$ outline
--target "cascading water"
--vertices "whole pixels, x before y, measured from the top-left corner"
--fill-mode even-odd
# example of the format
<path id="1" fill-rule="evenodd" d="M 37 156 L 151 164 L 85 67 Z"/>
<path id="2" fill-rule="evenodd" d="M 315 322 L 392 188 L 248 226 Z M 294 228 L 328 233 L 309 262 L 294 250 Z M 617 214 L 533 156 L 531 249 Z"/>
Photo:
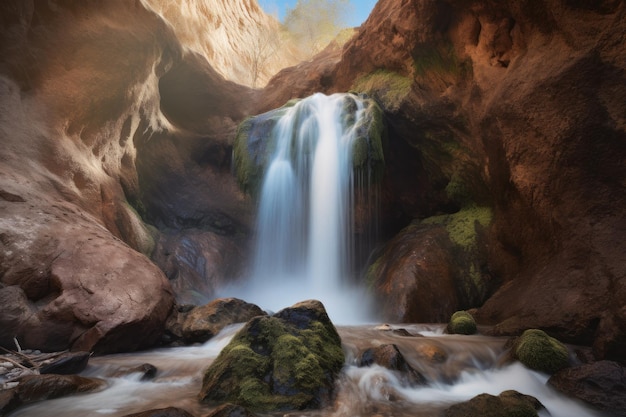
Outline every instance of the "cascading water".
<path id="1" fill-rule="evenodd" d="M 272 152 L 265 162 L 265 173 L 259 195 L 256 248 L 251 281 L 247 283 L 243 294 L 236 295 L 269 309 L 278 309 L 308 298 L 317 298 L 323 302 L 333 320 L 341 322 L 353 322 L 367 319 L 367 304 L 365 295 L 349 283 L 354 252 L 354 213 L 357 191 L 361 194 L 373 186 L 367 181 L 373 177 L 369 171 L 372 167 L 371 154 L 382 156 L 379 143 L 372 143 L 370 136 L 376 136 L 376 118 L 372 116 L 373 102 L 350 94 L 337 94 L 330 96 L 316 94 L 281 110 L 269 135 Z M 268 121 L 268 117 L 261 117 L 262 122 Z"/>

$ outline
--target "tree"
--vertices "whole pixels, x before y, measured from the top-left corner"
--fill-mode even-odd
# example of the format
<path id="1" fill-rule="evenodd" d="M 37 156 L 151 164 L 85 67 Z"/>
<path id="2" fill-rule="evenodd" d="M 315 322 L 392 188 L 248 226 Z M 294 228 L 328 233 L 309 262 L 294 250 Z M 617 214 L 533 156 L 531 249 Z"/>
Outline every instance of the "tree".
<path id="1" fill-rule="evenodd" d="M 345 27 L 345 19 L 350 8 L 350 4 L 349 0 L 298 0 L 294 8 L 288 10 L 285 19 L 284 24 L 288 32 L 291 34 L 301 50 L 306 53 L 312 55 L 320 51 L 333 40 L 338 33 Z"/>
<path id="2" fill-rule="evenodd" d="M 260 26 L 257 35 L 254 39 L 252 47 L 247 54 L 250 61 L 250 70 L 251 84 L 253 88 L 256 88 L 260 80 L 267 75 L 270 58 L 275 56 L 281 44 L 281 39 L 277 29 L 266 26 Z"/>

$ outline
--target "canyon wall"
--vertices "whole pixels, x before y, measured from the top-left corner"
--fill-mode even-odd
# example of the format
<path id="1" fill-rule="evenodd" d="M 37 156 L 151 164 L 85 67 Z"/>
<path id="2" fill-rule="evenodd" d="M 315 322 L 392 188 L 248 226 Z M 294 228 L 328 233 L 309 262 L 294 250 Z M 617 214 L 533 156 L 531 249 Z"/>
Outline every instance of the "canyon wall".
<path id="1" fill-rule="evenodd" d="M 251 102 L 252 91 L 224 79 L 203 56 L 182 45 L 171 24 L 138 1 L 5 1 L 0 7 L 1 24 L 0 99 L 0 139 L 2 146 L 0 169 L 0 346 L 15 348 L 14 338 L 22 347 L 48 350 L 79 349 L 101 352 L 125 351 L 152 346 L 160 340 L 165 321 L 174 307 L 175 294 L 181 302 L 209 296 L 218 281 L 236 275 L 250 208 L 229 173 L 231 133 Z"/>
<path id="2" fill-rule="evenodd" d="M 587 1 L 554 0 L 545 2 L 470 0 L 380 0 L 364 25 L 340 53 L 281 72 L 269 83 L 264 96 L 267 107 L 274 107 L 295 94 L 304 95 L 314 91 L 362 91 L 375 97 L 385 110 L 389 130 L 382 221 L 388 242 L 376 252 L 367 280 L 379 296 L 381 313 L 393 321 L 445 321 L 454 310 L 473 308 L 479 322 L 495 325 L 494 334 L 517 334 L 525 328 L 540 327 L 567 341 L 594 345 L 597 356 L 622 359 L 626 344 L 626 268 L 625 233 L 626 89 L 626 10 L 623 0 Z"/>
<path id="3" fill-rule="evenodd" d="M 177 303 L 207 301 L 218 286 L 240 275 L 247 257 L 253 204 L 238 190 L 231 172 L 231 146 L 237 124 L 244 118 L 315 92 L 357 91 L 367 93 L 382 105 L 387 126 L 380 247 L 373 253 L 366 281 L 379 300 L 381 318 L 391 321 L 445 321 L 456 309 L 472 309 L 480 324 L 493 324 L 493 334 L 516 334 L 529 327 L 540 327 L 565 341 L 593 345 L 597 358 L 626 359 L 626 282 L 625 277 L 626 179 L 626 7 L 623 1 L 552 0 L 545 2 L 477 0 L 380 0 L 367 21 L 342 49 L 327 49 L 314 59 L 279 72 L 263 90 L 253 90 L 223 77 L 241 62 L 227 51 L 256 36 L 249 29 L 255 2 L 215 2 L 217 11 L 231 3 L 236 8 L 216 14 L 191 0 L 176 10 L 156 1 L 11 1 L 0 4 L 0 107 L 0 213 L 0 345 L 14 348 L 14 337 L 25 347 L 52 349 L 85 349 L 104 352 L 138 349 L 158 342 L 166 319 Z M 197 44 L 203 16 L 228 35 Z"/>

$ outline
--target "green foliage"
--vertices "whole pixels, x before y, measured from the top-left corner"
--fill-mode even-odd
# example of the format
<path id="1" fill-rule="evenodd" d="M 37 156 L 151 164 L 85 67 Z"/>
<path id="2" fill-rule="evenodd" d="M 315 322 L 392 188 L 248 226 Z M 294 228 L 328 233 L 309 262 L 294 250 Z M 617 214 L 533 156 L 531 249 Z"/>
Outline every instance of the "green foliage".
<path id="1" fill-rule="evenodd" d="M 529 329 L 524 332 L 517 342 L 514 351 L 514 356 L 527 367 L 536 370 L 551 374 L 568 366 L 569 362 L 569 354 L 567 348 L 560 342 L 556 339 L 551 337 L 541 330 L 537 329 Z"/>
<path id="2" fill-rule="evenodd" d="M 381 69 L 357 79 L 352 86 L 351 90 L 356 92 L 368 94 L 379 99 L 385 109 L 390 111 L 397 110 L 405 98 L 411 90 L 412 80 L 395 72 L 394 72 Z"/>
<path id="3" fill-rule="evenodd" d="M 452 315 L 447 327 L 447 332 L 453 334 L 457 334 L 470 335 L 476 333 L 477 329 L 475 319 L 468 312 L 464 311 L 457 311 Z"/>
<path id="4" fill-rule="evenodd" d="M 292 9 L 288 9 L 284 21 L 284 25 L 302 51 L 306 51 L 312 55 L 320 51 L 334 39 L 345 26 L 344 22 L 350 7 L 350 2 L 347 0 L 298 0 L 296 4 Z"/>

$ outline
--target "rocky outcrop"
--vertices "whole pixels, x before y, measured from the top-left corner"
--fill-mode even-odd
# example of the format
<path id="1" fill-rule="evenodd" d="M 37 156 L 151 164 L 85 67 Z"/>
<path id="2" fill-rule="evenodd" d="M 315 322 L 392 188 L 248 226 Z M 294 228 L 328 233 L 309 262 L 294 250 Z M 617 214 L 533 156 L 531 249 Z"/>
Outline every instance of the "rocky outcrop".
<path id="1" fill-rule="evenodd" d="M 144 4 L 162 16 L 172 27 L 177 37 L 186 49 L 202 55 L 225 78 L 240 84 L 254 87 L 265 85 L 268 79 L 282 68 L 296 64 L 302 53 L 298 52 L 287 36 L 281 32 L 280 23 L 273 17 L 263 12 L 256 1 L 238 0 L 224 1 L 212 0 L 201 2 L 186 0 L 174 6 L 170 2 L 161 0 L 143 0 Z"/>
<path id="2" fill-rule="evenodd" d="M 177 53 L 173 37 L 163 22 L 134 3 L 113 1 L 105 4 L 86 2 L 72 6 L 61 3 L 8 2 L 3 4 L 3 40 L 13 40 L 2 44 L 2 128 L 3 158 L 0 162 L 1 220 L 0 276 L 2 297 L 11 301 L 0 306 L 0 344 L 13 347 L 13 336 L 24 346 L 50 350 L 77 349 L 100 352 L 136 349 L 148 346 L 157 340 L 173 302 L 171 287 L 163 274 L 142 252 L 149 255 L 154 245 L 152 234 L 126 199 L 137 194 L 137 175 L 134 169 L 136 155 L 135 136 L 140 119 L 151 122 L 156 130 L 166 122 L 158 110 L 158 96 L 146 94 Z M 111 27 L 111 21 L 119 22 L 120 27 Z"/>
<path id="3" fill-rule="evenodd" d="M 609 361 L 599 361 L 591 364 L 586 364 L 562 370 L 551 376 L 547 383 L 567 395 L 577 398 L 600 409 L 605 410 L 619 416 L 626 416 L 626 393 L 624 389 L 626 382 L 626 368 L 615 362 Z"/>
<path id="4" fill-rule="evenodd" d="M 344 356 L 341 346 L 341 340 L 324 307 L 318 300 L 308 300 L 282 310 L 271 317 L 261 316 L 252 319 L 239 331 L 205 372 L 199 397 L 201 401 L 209 403 L 231 402 L 253 410 L 266 411 L 289 410 L 299 410 L 311 408 L 321 408 L 329 404 L 332 398 L 336 378 L 344 363 Z"/>
<path id="5" fill-rule="evenodd" d="M 585 2 L 551 0 L 538 7 L 523 2 L 480 0 L 454 2 L 443 0 L 381 0 L 353 39 L 347 43 L 340 54 L 302 65 L 306 78 L 289 69 L 278 74 L 267 86 L 267 103 L 282 104 L 295 94 L 302 95 L 316 91 L 366 91 L 382 105 L 389 128 L 382 212 L 384 231 L 390 237 L 415 219 L 427 224 L 476 208 L 493 213 L 488 225 L 473 222 L 479 232 L 475 253 L 460 275 L 475 275 L 485 291 L 468 300 L 459 300 L 459 289 L 465 293 L 464 281 L 440 273 L 459 250 L 430 244 L 430 233 L 415 236 L 415 251 L 405 250 L 407 263 L 416 251 L 441 259 L 420 282 L 443 283 L 431 293 L 445 295 L 436 301 L 447 309 L 480 307 L 475 316 L 480 323 L 495 324 L 495 334 L 518 334 L 529 327 L 542 328 L 565 341 L 596 345 L 596 355 L 623 360 L 624 328 L 623 324 L 624 274 L 624 210 L 626 198 L 623 184 L 626 135 L 624 114 L 626 53 L 623 43 L 626 9 L 623 1 Z M 382 290 L 383 304 L 420 308 L 419 294 L 388 300 L 386 288 L 416 288 L 412 274 L 377 274 L 374 288 Z M 381 259 L 377 269 L 390 270 L 403 261 L 400 255 Z M 419 315 L 398 312 L 390 317 L 412 320 Z M 422 249 L 426 244 L 435 250 L 435 255 Z M 443 313 L 436 306 L 433 320 Z"/>
<path id="6" fill-rule="evenodd" d="M 384 344 L 371 348 L 369 348 L 362 352 L 359 359 L 359 366 L 370 366 L 374 364 L 378 365 L 399 373 L 399 380 L 412 385 L 426 385 L 426 378 L 411 366 L 406 360 L 398 348 L 395 344 Z"/>
<path id="7" fill-rule="evenodd" d="M 262 316 L 267 314 L 256 305 L 251 304 L 239 299 L 233 298 L 227 298 L 225 299 L 217 299 L 206 305 L 197 307 L 186 313 L 181 327 L 183 339 L 188 343 L 205 342 L 229 325 L 237 323 L 244 323 L 257 316 Z"/>
<path id="8" fill-rule="evenodd" d="M 104 380 L 83 377 L 76 375 L 63 375 L 48 374 L 44 375 L 30 375 L 24 376 L 19 379 L 19 383 L 16 387 L 1 391 L 0 400 L 0 415 L 5 415 L 17 408 L 25 405 L 40 401 L 57 398 L 74 394 L 89 392 L 104 388 L 106 384 Z"/>
<path id="9" fill-rule="evenodd" d="M 201 56 L 184 50 L 171 27 L 158 15 L 144 7 L 140 1 L 83 2 L 76 4 L 60 0 L 45 3 L 9 1 L 0 6 L 2 19 L 0 80 L 1 98 L 0 134 L 4 149 L 0 167 L 0 299 L 0 344 L 12 348 L 14 336 L 22 346 L 48 350 L 77 349 L 99 352 L 125 351 L 152 346 L 160 337 L 174 302 L 173 286 L 182 301 L 206 300 L 225 276 L 237 276 L 246 233 L 249 208 L 230 174 L 230 139 L 236 120 L 242 118 L 252 101 L 250 90 L 225 80 Z"/>
<path id="10" fill-rule="evenodd" d="M 446 417 L 534 417 L 539 416 L 538 411 L 544 408 L 538 400 L 531 396 L 525 395 L 515 391 L 506 391 L 497 396 L 486 394 L 482 394 L 475 397 L 468 401 L 454 405 L 445 410 L 443 415 Z"/>

